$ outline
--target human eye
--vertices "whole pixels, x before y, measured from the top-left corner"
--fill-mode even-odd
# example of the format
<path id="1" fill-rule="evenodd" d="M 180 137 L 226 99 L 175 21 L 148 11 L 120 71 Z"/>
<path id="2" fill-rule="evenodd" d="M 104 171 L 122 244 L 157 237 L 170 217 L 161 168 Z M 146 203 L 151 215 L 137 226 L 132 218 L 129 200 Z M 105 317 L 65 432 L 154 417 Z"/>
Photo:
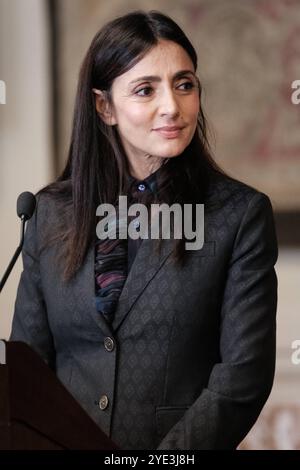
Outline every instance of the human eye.
<path id="1" fill-rule="evenodd" d="M 178 86 L 178 88 L 182 89 L 184 91 L 188 91 L 193 89 L 194 87 L 195 89 L 195 85 L 194 83 L 190 81 L 187 81 L 183 83 Z M 185 88 L 180 88 L 183 87 Z"/>
<path id="2" fill-rule="evenodd" d="M 144 87 L 136 91 L 135 94 L 138 96 L 144 96 L 142 97 L 150 96 L 151 92 L 153 91 L 152 87 L 146 86 L 148 87 Z M 146 93 L 141 93 L 144 92 Z"/>

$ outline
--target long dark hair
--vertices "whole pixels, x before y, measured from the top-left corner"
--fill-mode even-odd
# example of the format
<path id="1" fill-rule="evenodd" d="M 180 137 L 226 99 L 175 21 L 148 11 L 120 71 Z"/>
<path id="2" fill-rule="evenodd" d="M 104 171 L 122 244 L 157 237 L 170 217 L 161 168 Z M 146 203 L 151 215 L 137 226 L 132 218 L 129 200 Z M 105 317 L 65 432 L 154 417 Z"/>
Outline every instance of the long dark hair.
<path id="1" fill-rule="evenodd" d="M 97 113 L 93 88 L 104 90 L 111 103 L 111 89 L 114 79 L 129 70 L 152 48 L 162 39 L 170 40 L 180 45 L 188 54 L 197 70 L 197 55 L 191 43 L 179 26 L 169 17 L 155 10 L 148 12 L 137 10 L 107 23 L 94 37 L 81 66 L 74 112 L 71 140 L 66 167 L 56 181 L 42 189 L 39 193 L 50 193 L 63 203 L 63 213 L 60 211 L 60 225 L 56 227 L 54 239 L 59 239 L 62 247 L 61 255 L 64 259 L 64 277 L 69 280 L 78 271 L 95 236 L 95 221 L 96 207 L 102 203 L 116 204 L 119 194 L 126 194 L 129 173 L 127 158 L 115 126 L 106 125 Z M 201 105 L 198 120 L 198 125 L 192 140 L 182 154 L 169 160 L 168 164 L 163 166 L 159 174 L 157 201 L 167 203 L 199 203 L 204 202 L 211 170 L 224 173 L 214 161 L 211 155 L 207 138 L 206 122 Z M 177 241 L 174 259 L 181 263 L 184 257 L 184 238 Z M 198 91 L 201 97 L 201 85 Z"/>

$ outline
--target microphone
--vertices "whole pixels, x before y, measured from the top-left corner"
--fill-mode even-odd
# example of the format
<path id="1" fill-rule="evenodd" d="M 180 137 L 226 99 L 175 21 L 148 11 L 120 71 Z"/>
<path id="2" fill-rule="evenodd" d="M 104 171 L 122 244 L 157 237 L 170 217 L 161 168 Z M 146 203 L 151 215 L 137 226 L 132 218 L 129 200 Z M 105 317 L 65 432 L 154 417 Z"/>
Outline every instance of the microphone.
<path id="1" fill-rule="evenodd" d="M 30 219 L 35 211 L 36 203 L 36 198 L 32 193 L 28 192 L 24 192 L 19 195 L 17 202 L 17 216 L 21 219 L 21 223 L 20 242 L 11 261 L 2 278 L 0 284 L 0 292 L 1 292 L 11 271 L 14 266 L 21 251 L 23 246 L 24 240 L 25 225 L 26 221 Z"/>
<path id="2" fill-rule="evenodd" d="M 36 205 L 36 199 L 34 195 L 30 192 L 24 192 L 19 195 L 17 202 L 17 214 L 20 219 L 25 218 L 25 220 L 29 220 L 32 216 L 34 212 Z"/>

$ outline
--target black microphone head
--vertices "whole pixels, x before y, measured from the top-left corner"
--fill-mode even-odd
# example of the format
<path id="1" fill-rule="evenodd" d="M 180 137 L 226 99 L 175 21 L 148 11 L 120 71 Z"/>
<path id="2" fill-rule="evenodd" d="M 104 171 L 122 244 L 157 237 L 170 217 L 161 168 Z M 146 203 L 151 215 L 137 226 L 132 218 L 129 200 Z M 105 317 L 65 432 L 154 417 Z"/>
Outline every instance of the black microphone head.
<path id="1" fill-rule="evenodd" d="M 27 220 L 31 218 L 34 212 L 36 205 L 36 199 L 34 195 L 30 192 L 27 192 L 27 191 L 20 194 L 17 200 L 17 213 L 20 218 L 23 216 L 24 219 Z"/>

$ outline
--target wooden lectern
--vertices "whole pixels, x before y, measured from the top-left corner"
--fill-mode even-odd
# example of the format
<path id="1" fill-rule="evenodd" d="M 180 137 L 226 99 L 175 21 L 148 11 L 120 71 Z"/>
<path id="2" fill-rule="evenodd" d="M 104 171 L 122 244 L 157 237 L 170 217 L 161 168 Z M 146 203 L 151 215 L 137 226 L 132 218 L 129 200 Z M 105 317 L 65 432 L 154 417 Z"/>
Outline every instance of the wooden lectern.
<path id="1" fill-rule="evenodd" d="M 57 378 L 54 373 L 34 351 L 27 344 L 20 342 L 6 342 L 0 339 L 0 450 L 56 450 L 71 449 L 94 450 L 117 450 L 118 448 L 85 412 L 78 403 Z"/>

